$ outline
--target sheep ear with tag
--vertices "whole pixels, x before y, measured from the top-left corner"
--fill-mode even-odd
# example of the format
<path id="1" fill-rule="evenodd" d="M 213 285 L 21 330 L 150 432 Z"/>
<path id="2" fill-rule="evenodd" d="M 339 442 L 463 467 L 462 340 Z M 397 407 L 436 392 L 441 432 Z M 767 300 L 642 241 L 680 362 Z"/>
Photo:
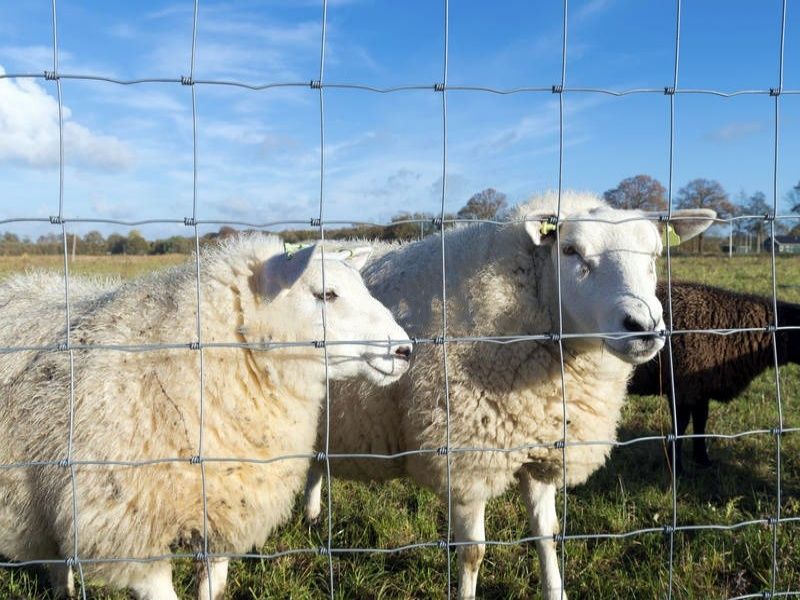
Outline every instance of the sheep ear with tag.
<path id="1" fill-rule="evenodd" d="M 536 246 L 543 245 L 549 245 L 555 242 L 557 225 L 550 222 L 552 215 L 542 215 L 540 216 L 534 215 L 528 217 L 525 222 L 525 227 L 526 231 Z"/>
<path id="2" fill-rule="evenodd" d="M 372 247 L 367 245 L 343 249 L 334 249 L 326 251 L 325 257 L 344 261 L 355 269 L 360 271 L 366 264 L 369 257 L 372 253 Z"/>
<path id="3" fill-rule="evenodd" d="M 300 278 L 307 268 L 316 250 L 315 246 L 308 246 L 295 251 L 278 254 L 270 258 L 262 264 L 258 277 L 258 291 L 266 300 L 271 300 L 278 296 L 282 291 L 290 288 Z"/>
<path id="4" fill-rule="evenodd" d="M 657 222 L 665 246 L 674 247 L 702 233 L 712 225 L 716 218 L 716 211 L 709 209 L 683 209 L 672 211 L 670 222 Z M 667 213 L 649 213 L 663 218 Z"/>

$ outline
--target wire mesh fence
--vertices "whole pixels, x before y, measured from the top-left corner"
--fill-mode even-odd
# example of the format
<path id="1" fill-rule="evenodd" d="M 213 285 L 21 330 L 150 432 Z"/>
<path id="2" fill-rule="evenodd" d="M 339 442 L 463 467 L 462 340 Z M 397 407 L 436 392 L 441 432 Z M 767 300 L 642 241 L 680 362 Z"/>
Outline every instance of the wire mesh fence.
<path id="1" fill-rule="evenodd" d="M 484 86 L 450 85 L 448 78 L 450 20 L 448 0 L 443 2 L 441 81 L 380 87 L 354 82 L 332 82 L 325 79 L 328 12 L 328 0 L 322 0 L 319 69 L 308 81 L 262 82 L 195 78 L 199 0 L 193 3 L 190 61 L 185 74 L 170 78 L 121 79 L 90 74 L 61 72 L 59 64 L 58 1 L 52 0 L 52 68 L 41 73 L 0 73 L 0 79 L 43 79 L 55 91 L 59 112 L 59 176 L 57 213 L 47 219 L 22 217 L 0 220 L 0 226 L 21 223 L 49 223 L 61 236 L 63 248 L 64 338 L 57 344 L 0 347 L 0 354 L 27 352 L 55 352 L 64 354 L 69 366 L 68 415 L 69 431 L 64 458 L 0 465 L 0 470 L 47 466 L 68 469 L 72 488 L 72 553 L 62 559 L 41 559 L 0 563 L 3 568 L 40 564 L 67 565 L 75 570 L 85 599 L 83 565 L 103 563 L 149 563 L 185 557 L 203 563 L 210 572 L 214 559 L 271 559 L 298 554 L 323 555 L 328 561 L 328 589 L 331 599 L 339 592 L 335 578 L 334 558 L 360 553 L 394 553 L 432 547 L 444 552 L 447 584 L 441 595 L 449 597 L 454 580 L 449 557 L 469 542 L 456 539 L 453 530 L 453 503 L 450 481 L 453 456 L 466 453 L 514 453 L 527 450 L 555 448 L 561 452 L 560 532 L 552 536 L 528 536 L 513 540 L 483 540 L 486 546 L 522 545 L 553 540 L 559 545 L 560 569 L 567 594 L 571 586 L 567 546 L 577 540 L 629 540 L 646 535 L 663 535 L 667 543 L 668 579 L 663 595 L 673 598 L 677 534 L 700 531 L 735 531 L 749 527 L 768 527 L 772 537 L 771 572 L 765 576 L 765 588 L 735 598 L 766 598 L 800 595 L 800 582 L 780 589 L 779 529 L 800 521 L 800 517 L 783 516 L 783 438 L 800 430 L 785 425 L 777 333 L 800 328 L 778 322 L 778 280 L 775 245 L 770 246 L 773 320 L 760 327 L 681 329 L 672 328 L 672 252 L 666 244 L 667 301 L 664 307 L 666 329 L 652 334 L 664 338 L 667 360 L 672 361 L 672 338 L 692 333 L 713 336 L 766 332 L 771 335 L 775 380 L 775 405 L 777 418 L 772 427 L 722 434 L 688 435 L 678 431 L 676 423 L 667 435 L 640 436 L 630 439 L 571 440 L 567 399 L 570 393 L 565 376 L 565 342 L 576 339 L 619 340 L 642 335 L 625 331 L 575 333 L 564 331 L 564 305 L 571 300 L 562 295 L 561 253 L 556 252 L 558 323 L 553 331 L 537 334 L 497 332 L 496 336 L 452 336 L 448 327 L 446 232 L 451 224 L 481 222 L 505 228 L 507 220 L 447 218 L 446 210 L 448 171 L 448 94 L 546 94 L 558 97 L 558 204 L 553 220 L 557 247 L 561 246 L 559 224 L 580 219 L 562 217 L 561 202 L 569 159 L 564 143 L 565 105 L 574 94 L 597 94 L 618 97 L 641 94 L 663 95 L 669 122 L 668 190 L 669 208 L 661 221 L 673 221 L 673 170 L 680 144 L 676 139 L 676 113 L 682 95 L 705 95 L 726 98 L 745 95 L 760 96 L 774 108 L 774 132 L 771 213 L 764 215 L 741 215 L 717 221 L 727 224 L 746 219 L 764 219 L 774 240 L 777 222 L 799 218 L 778 213 L 782 97 L 800 94 L 800 90 L 784 89 L 784 51 L 788 0 L 782 1 L 779 50 L 774 88 L 727 91 L 683 88 L 679 86 L 682 0 L 675 0 L 673 79 L 662 88 L 610 89 L 599 87 L 569 87 L 568 0 L 563 0 L 560 80 L 552 84 L 501 89 Z M 431 222 L 413 218 L 394 222 L 433 225 L 441 236 L 441 335 L 408 339 L 417 346 L 430 345 L 440 348 L 446 421 L 444 446 L 381 454 L 331 453 L 331 400 L 328 361 L 329 347 L 350 342 L 327 340 L 326 303 L 322 307 L 323 338 L 315 340 L 252 343 L 204 341 L 201 314 L 201 226 L 225 225 L 264 229 L 293 226 L 315 227 L 324 256 L 327 229 L 334 225 L 376 225 L 354 215 L 352 220 L 326 220 L 326 127 L 325 92 L 332 89 L 355 90 L 378 94 L 414 92 L 439 94 L 441 101 L 441 199 L 438 216 Z M 334 543 L 334 518 L 330 484 L 327 488 L 326 540 L 322 546 L 288 549 L 271 553 L 216 553 L 211 547 L 205 486 L 207 465 L 244 463 L 268 464 L 286 460 L 310 460 L 323 464 L 327 481 L 331 481 L 331 460 L 344 459 L 392 460 L 417 455 L 439 456 L 447 465 L 446 526 L 439 539 L 387 548 L 337 547 Z M 192 203 L 190 215 L 164 219 L 123 220 L 69 217 L 64 200 L 64 170 L 70 156 L 65 155 L 62 83 L 79 80 L 126 86 L 145 84 L 185 86 L 192 108 Z M 737 440 L 751 436 L 768 436 L 774 439 L 774 503 L 761 518 L 726 524 L 681 523 L 676 471 L 671 474 L 672 504 L 669 524 L 620 532 L 601 531 L 581 532 L 570 528 L 570 491 L 567 486 L 567 448 L 585 446 L 616 448 L 657 441 L 665 443 L 675 465 L 678 440 L 698 438 Z M 203 219 L 198 196 L 198 136 L 197 96 L 205 86 L 225 86 L 260 92 L 283 88 L 306 88 L 317 97 L 319 106 L 319 210 L 307 219 L 263 222 Z M 73 339 L 71 281 L 68 242 L 69 226 L 82 223 L 134 226 L 146 224 L 182 225 L 192 231 L 195 246 L 196 318 L 194 338 L 171 343 L 89 344 Z M 197 396 L 200 425 L 196 450 L 191 457 L 168 457 L 139 461 L 109 461 L 75 458 L 75 353 L 86 351 L 138 353 L 161 351 L 196 352 L 199 377 Z M 322 447 L 315 452 L 262 459 L 250 457 L 209 455 L 204 448 L 205 416 L 204 356 L 209 349 L 246 349 L 267 351 L 310 346 L 322 352 L 327 376 Z M 451 390 L 448 348 L 460 344 L 509 345 L 528 342 L 557 346 L 560 363 L 562 432 L 558 439 L 509 447 L 452 447 L 450 433 Z M 75 469 L 82 466 L 142 466 L 188 462 L 199 470 L 202 484 L 203 526 L 199 551 L 143 557 L 110 556 L 88 557 L 80 554 L 78 519 L 82 502 Z M 671 372 L 664 388 L 671 390 L 672 414 L 677 414 L 675 380 L 681 374 Z M 383 339 L 357 341 L 385 345 Z M 322 262 L 322 284 L 325 289 L 325 268 Z M 212 580 L 208 579 L 208 595 L 212 595 Z M 646 219 L 637 215 L 629 221 Z"/>

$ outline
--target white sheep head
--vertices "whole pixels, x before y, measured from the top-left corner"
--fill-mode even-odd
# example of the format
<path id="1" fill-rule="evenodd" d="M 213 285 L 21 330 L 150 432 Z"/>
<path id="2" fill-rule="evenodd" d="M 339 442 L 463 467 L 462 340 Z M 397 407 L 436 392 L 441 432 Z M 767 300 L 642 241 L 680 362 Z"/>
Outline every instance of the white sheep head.
<path id="1" fill-rule="evenodd" d="M 386 385 L 398 379 L 408 368 L 411 351 L 407 333 L 397 323 L 388 309 L 370 295 L 359 273 L 371 252 L 370 246 L 342 249 L 328 243 L 324 252 L 319 245 L 307 247 L 296 252 L 276 255 L 262 264 L 256 278 L 257 291 L 264 302 L 256 323 L 246 323 L 241 332 L 249 342 L 271 342 L 326 341 L 328 375 L 331 381 L 363 376 L 379 385 Z M 270 357 L 269 368 L 273 375 L 305 382 L 325 382 L 325 358 L 322 348 L 309 344 L 290 348 L 285 347 Z M 323 334 L 323 301 L 325 325 Z M 325 280 L 323 288 L 323 265 Z"/>
<path id="2" fill-rule="evenodd" d="M 556 226 L 549 223 L 545 214 L 527 216 L 526 230 L 536 246 L 549 246 L 554 270 L 560 261 L 563 320 L 563 333 L 598 334 L 619 334 L 615 337 L 587 338 L 586 343 L 597 343 L 600 339 L 611 352 L 626 362 L 639 364 L 651 359 L 665 344 L 659 332 L 665 329 L 662 306 L 656 296 L 656 259 L 662 252 L 666 239 L 673 245 L 685 241 L 701 233 L 713 223 L 716 212 L 705 209 L 674 210 L 666 233 L 665 222 L 656 220 L 660 215 L 632 210 L 620 210 L 601 205 L 584 212 L 566 216 L 558 226 L 559 249 L 556 249 Z"/>

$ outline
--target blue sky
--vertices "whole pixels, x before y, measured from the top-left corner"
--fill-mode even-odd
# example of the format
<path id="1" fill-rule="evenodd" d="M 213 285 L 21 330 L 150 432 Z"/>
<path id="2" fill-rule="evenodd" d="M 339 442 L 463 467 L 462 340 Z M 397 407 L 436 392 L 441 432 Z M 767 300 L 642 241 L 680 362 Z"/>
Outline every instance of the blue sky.
<path id="1" fill-rule="evenodd" d="M 176 84 L 149 83 L 126 86 L 64 79 L 65 138 L 65 217 L 135 220 L 190 217 L 192 208 L 192 140 L 190 88 Z M 197 84 L 198 218 L 263 222 L 281 219 L 307 220 L 318 213 L 320 152 L 318 91 L 303 86 L 260 91 Z M 400 210 L 438 211 L 440 202 L 442 127 L 441 95 L 429 89 L 377 94 L 358 90 L 325 90 L 325 218 L 385 221 Z M 457 210 L 473 193 L 491 185 L 517 201 L 558 184 L 558 97 L 549 93 L 494 94 L 451 90 L 448 94 L 448 210 Z M 219 2 L 200 0 L 194 79 L 232 80 L 255 84 L 311 81 L 319 76 L 321 1 L 292 0 Z M 150 77 L 175 78 L 189 73 L 193 0 L 137 3 L 58 0 L 60 73 L 102 75 L 122 79 Z M 443 5 L 435 1 L 329 0 L 325 78 L 327 83 L 361 83 L 382 87 L 440 82 L 443 70 Z M 562 0 L 489 2 L 450 1 L 449 84 L 500 88 L 549 87 L 561 80 Z M 675 1 L 570 0 L 566 86 L 614 89 L 663 88 L 673 82 Z M 565 94 L 564 186 L 602 193 L 630 175 L 646 173 L 668 183 L 668 97 L 657 93 L 621 97 L 572 92 Z M 762 190 L 771 198 L 775 99 L 759 94 L 730 98 L 682 94 L 676 98 L 675 189 L 697 176 L 718 179 L 732 196 Z M 679 87 L 730 91 L 777 87 L 781 0 L 683 0 Z M 0 78 L 0 219 L 58 213 L 58 137 L 55 83 L 41 79 Z M 38 73 L 52 69 L 51 2 L 35 0 L 0 4 L 0 65 L 5 73 Z M 785 194 L 800 178 L 800 94 L 781 97 L 780 207 L 786 210 Z M 800 1 L 788 0 L 784 90 L 800 90 Z M 149 238 L 186 233 L 184 226 L 152 225 L 138 228 Z M 35 235 L 50 226 L 19 225 L 2 228 Z M 76 230 L 122 231 L 125 227 L 82 224 Z"/>

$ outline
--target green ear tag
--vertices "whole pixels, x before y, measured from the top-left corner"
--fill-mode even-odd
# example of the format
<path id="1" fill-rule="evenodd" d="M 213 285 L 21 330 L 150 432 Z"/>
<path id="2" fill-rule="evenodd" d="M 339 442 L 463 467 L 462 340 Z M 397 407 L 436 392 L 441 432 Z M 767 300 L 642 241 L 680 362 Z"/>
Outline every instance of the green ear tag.
<path id="1" fill-rule="evenodd" d="M 287 260 L 291 260 L 292 256 L 299 251 L 304 249 L 313 245 L 313 243 L 304 242 L 294 243 L 284 242 L 284 252 Z"/>
<path id="2" fill-rule="evenodd" d="M 546 236 L 551 232 L 555 231 L 557 227 L 555 224 L 550 223 L 546 221 L 542 221 L 540 225 L 540 232 L 542 236 Z"/>
<path id="3" fill-rule="evenodd" d="M 671 224 L 667 224 L 665 232 L 666 244 L 670 247 L 674 247 L 680 245 L 681 239 L 679 235 L 675 231 Z"/>

